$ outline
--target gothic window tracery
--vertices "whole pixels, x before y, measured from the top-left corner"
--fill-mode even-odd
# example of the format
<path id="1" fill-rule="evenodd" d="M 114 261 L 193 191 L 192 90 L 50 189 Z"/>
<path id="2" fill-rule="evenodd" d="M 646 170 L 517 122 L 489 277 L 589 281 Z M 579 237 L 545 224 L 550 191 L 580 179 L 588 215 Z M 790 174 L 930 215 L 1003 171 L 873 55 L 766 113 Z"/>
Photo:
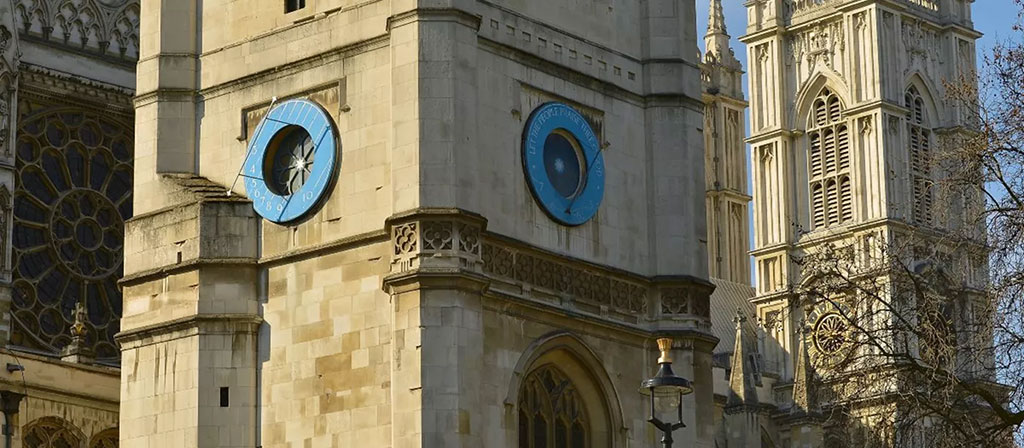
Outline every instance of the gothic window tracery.
<path id="1" fill-rule="evenodd" d="M 933 224 L 933 211 L 934 195 L 932 189 L 932 180 L 930 164 L 931 160 L 931 130 L 928 126 L 928 118 L 924 106 L 924 101 L 917 87 L 912 86 L 905 92 L 905 99 L 908 142 L 913 188 L 913 219 L 915 224 L 929 226 Z"/>
<path id="2" fill-rule="evenodd" d="M 26 448 L 77 448 L 81 446 L 81 439 L 73 427 L 69 424 L 61 419 L 53 417 L 46 417 L 35 421 L 26 427 L 23 432 L 23 446 Z"/>
<path id="3" fill-rule="evenodd" d="M 113 337 L 119 330 L 122 297 L 116 281 L 122 272 L 124 221 L 132 215 L 132 133 L 129 126 L 80 108 L 49 107 L 25 100 L 18 108 L 22 113 L 17 136 L 12 269 L 13 286 L 12 345 L 48 353 L 59 353 L 70 341 L 76 305 L 84 301 L 87 317 L 85 343 L 99 361 L 116 362 L 119 353 Z"/>
<path id="4" fill-rule="evenodd" d="M 519 448 L 585 448 L 591 446 L 589 430 L 590 426 L 583 403 L 574 384 L 565 374 L 552 365 L 546 365 L 536 370 L 527 377 L 520 391 L 519 404 Z"/>
<path id="5" fill-rule="evenodd" d="M 119 432 L 117 428 L 113 428 L 102 431 L 93 436 L 89 444 L 89 448 L 117 448 L 119 441 Z"/>
<path id="6" fill-rule="evenodd" d="M 851 166 L 849 129 L 843 114 L 843 105 L 838 96 L 826 87 L 814 100 L 808 125 L 807 139 L 808 143 L 808 174 L 811 203 L 810 209 L 812 229 L 820 229 L 847 223 L 853 221 L 853 196 L 850 172 Z"/>

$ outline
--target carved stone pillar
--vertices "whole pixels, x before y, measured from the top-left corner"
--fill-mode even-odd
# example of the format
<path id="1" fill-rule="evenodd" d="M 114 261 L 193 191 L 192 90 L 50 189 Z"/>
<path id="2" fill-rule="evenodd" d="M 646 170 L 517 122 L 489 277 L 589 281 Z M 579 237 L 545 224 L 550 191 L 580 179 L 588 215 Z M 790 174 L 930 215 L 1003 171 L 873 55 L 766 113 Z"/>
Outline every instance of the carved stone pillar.
<path id="1" fill-rule="evenodd" d="M 15 12 L 12 8 L 12 2 L 4 1 L 0 3 L 0 345 L 6 345 L 10 338 L 11 324 L 10 318 L 11 298 L 11 256 L 10 243 L 11 239 L 14 178 L 14 154 L 13 149 L 17 126 L 17 91 L 19 76 L 18 68 L 20 53 L 17 28 L 14 22 Z"/>
<path id="2" fill-rule="evenodd" d="M 674 355 L 677 374 L 691 380 L 695 384 L 694 393 L 686 397 L 684 420 L 689 426 L 682 431 L 682 440 L 692 440 L 695 447 L 710 448 L 714 446 L 715 426 L 713 416 L 709 413 L 696 411 L 714 408 L 712 361 L 713 350 L 719 340 L 711 334 L 710 307 L 710 297 L 715 287 L 710 283 L 697 278 L 672 276 L 674 277 L 655 277 L 651 283 L 655 302 L 652 326 L 654 334 L 670 336 L 674 342 Z"/>
<path id="3" fill-rule="evenodd" d="M 481 237 L 487 222 L 477 215 L 453 209 L 420 209 L 388 220 L 392 240 L 392 273 L 383 280 L 383 288 L 391 295 L 392 317 L 392 438 L 394 448 L 408 448 L 426 446 L 467 447 L 484 446 L 481 430 L 484 426 L 481 399 L 484 350 L 482 297 L 488 283 L 482 273 Z"/>

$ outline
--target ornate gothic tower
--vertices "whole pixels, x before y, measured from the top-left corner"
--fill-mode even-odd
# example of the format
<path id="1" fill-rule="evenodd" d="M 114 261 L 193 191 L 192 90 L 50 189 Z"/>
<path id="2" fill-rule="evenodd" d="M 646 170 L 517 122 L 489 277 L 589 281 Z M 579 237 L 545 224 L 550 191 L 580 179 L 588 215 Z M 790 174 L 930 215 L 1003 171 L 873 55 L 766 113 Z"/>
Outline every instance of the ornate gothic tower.
<path id="1" fill-rule="evenodd" d="M 704 128 L 707 202 L 709 270 L 712 278 L 746 285 L 750 283 L 749 256 L 748 205 L 751 199 L 748 193 L 745 136 L 745 110 L 747 106 L 742 90 L 742 68 L 730 45 L 721 0 L 711 0 L 708 27 L 705 37 L 705 51 L 702 69 L 703 98 L 705 105 L 705 123 Z"/>
<path id="2" fill-rule="evenodd" d="M 699 384 L 712 385 L 711 285 L 707 264 L 702 111 L 693 0 L 650 1 L 320 0 L 176 0 L 142 2 L 143 31 L 136 101 L 135 214 L 127 226 L 122 333 L 121 446 L 278 447 L 310 446 L 439 447 L 591 447 L 650 446 L 656 443 L 637 386 L 654 373 L 657 336 L 673 335 L 677 373 Z M 675 435 L 686 446 L 712 448 L 714 391 L 709 385 L 686 397 L 685 428 Z"/>
<path id="3" fill-rule="evenodd" d="M 809 281 L 794 260 L 826 243 L 852 251 L 858 258 L 866 255 L 861 251 L 891 242 L 901 232 L 919 231 L 937 236 L 960 225 L 936 207 L 943 201 L 932 186 L 934 174 L 926 162 L 937 148 L 937 132 L 954 132 L 965 124 L 959 111 L 943 103 L 943 80 L 953 80 L 974 70 L 976 33 L 971 22 L 971 0 L 761 0 L 748 2 L 748 31 L 742 40 L 748 45 L 750 79 L 754 218 L 758 316 L 767 326 L 766 358 L 768 366 L 778 370 L 784 382 L 806 383 L 807 371 L 794 375 L 794 367 L 810 365 L 797 357 L 802 342 L 801 321 L 810 328 L 806 346 L 809 360 L 840 349 L 817 336 L 823 326 L 843 325 L 832 309 L 815 309 L 805 315 L 798 296 L 800 287 Z"/>

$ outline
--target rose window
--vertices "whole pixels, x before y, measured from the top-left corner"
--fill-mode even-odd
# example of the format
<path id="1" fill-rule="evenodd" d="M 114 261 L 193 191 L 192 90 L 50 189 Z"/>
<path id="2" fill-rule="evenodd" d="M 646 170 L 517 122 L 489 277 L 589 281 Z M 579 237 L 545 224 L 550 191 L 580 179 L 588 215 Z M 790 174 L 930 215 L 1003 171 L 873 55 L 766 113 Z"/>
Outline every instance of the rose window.
<path id="1" fill-rule="evenodd" d="M 827 354 L 834 354 L 840 351 L 845 345 L 847 341 L 848 324 L 844 317 L 836 313 L 829 313 L 820 318 L 815 326 L 813 334 L 815 345 L 820 352 Z"/>
<path id="2" fill-rule="evenodd" d="M 18 346 L 48 353 L 58 353 L 70 340 L 76 305 L 84 301 L 87 317 L 86 345 L 95 351 L 96 358 L 109 362 L 118 360 L 118 352 L 113 337 L 119 330 L 122 296 L 117 284 L 123 265 L 124 222 L 132 214 L 132 133 L 129 126 L 78 109 L 32 110 L 33 104 L 25 104 L 21 110 L 29 110 L 20 120 L 16 150 L 16 191 L 14 197 L 13 260 L 13 343 Z"/>

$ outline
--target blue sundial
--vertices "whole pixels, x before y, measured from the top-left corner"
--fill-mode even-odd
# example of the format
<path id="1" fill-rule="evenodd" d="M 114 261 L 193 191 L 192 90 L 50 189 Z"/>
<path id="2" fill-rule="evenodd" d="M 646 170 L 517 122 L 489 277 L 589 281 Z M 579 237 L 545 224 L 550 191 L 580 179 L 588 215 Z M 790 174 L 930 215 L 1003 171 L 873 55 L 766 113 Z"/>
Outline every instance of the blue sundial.
<path id="1" fill-rule="evenodd" d="M 332 120 L 323 108 L 309 100 L 299 99 L 284 102 L 273 108 L 258 126 L 255 137 L 250 143 L 242 175 L 246 178 L 245 185 L 256 212 L 268 220 L 280 224 L 292 224 L 307 218 L 319 208 L 333 186 L 340 160 L 340 142 Z"/>
<path id="2" fill-rule="evenodd" d="M 533 111 L 524 130 L 523 141 L 523 160 L 526 179 L 536 200 L 550 217 L 561 224 L 575 226 L 585 223 L 595 215 L 603 198 L 604 182 L 604 163 L 597 137 L 584 117 L 572 107 L 562 103 L 553 102 L 544 104 Z"/>

